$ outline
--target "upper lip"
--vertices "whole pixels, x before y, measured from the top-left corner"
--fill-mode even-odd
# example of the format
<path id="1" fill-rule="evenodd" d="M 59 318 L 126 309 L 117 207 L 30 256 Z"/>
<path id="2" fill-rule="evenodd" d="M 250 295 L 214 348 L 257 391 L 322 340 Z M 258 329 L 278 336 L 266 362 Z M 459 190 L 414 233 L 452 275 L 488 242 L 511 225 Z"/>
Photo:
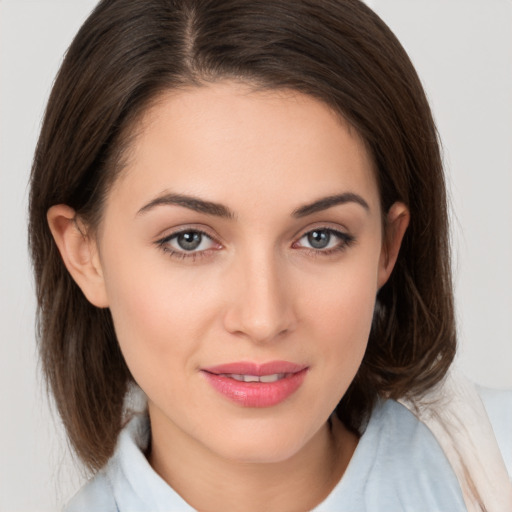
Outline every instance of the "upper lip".
<path id="1" fill-rule="evenodd" d="M 201 370 L 214 374 L 233 374 L 246 375 L 261 376 L 277 374 L 294 373 L 304 370 L 308 366 L 285 361 L 270 361 L 265 363 L 247 362 L 240 361 L 242 362 L 234 362 L 203 368 Z"/>

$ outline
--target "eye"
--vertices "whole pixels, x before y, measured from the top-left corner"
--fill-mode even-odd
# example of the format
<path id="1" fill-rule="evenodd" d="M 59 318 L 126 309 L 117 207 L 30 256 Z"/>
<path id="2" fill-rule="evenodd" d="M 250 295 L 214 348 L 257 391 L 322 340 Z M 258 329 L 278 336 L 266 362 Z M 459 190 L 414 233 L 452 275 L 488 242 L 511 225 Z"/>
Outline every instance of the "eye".
<path id="1" fill-rule="evenodd" d="M 170 235 L 156 242 L 164 251 L 169 253 L 174 256 L 182 257 L 197 256 L 202 253 L 211 249 L 215 249 L 220 247 L 218 243 L 213 240 L 210 236 L 203 232 L 198 230 L 188 229 Z"/>
<path id="2" fill-rule="evenodd" d="M 169 244 L 175 248 L 175 249 L 187 251 L 204 250 L 208 249 L 210 244 L 213 240 L 203 233 L 196 231 L 185 231 L 172 236 L 169 241 Z"/>
<path id="3" fill-rule="evenodd" d="M 354 237 L 345 233 L 329 228 L 318 228 L 305 233 L 293 246 L 297 248 L 311 249 L 319 252 L 330 253 L 337 250 L 343 250 L 355 241 Z"/>

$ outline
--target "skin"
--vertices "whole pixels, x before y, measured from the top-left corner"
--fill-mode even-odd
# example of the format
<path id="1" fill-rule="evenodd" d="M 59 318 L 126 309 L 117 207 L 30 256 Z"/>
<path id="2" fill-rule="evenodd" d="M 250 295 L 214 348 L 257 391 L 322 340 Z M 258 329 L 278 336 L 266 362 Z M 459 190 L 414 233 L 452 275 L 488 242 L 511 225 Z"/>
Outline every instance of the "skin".
<path id="1" fill-rule="evenodd" d="M 327 421 L 359 368 L 366 347 L 377 292 L 390 276 L 409 218 L 407 207 L 397 202 L 383 218 L 372 160 L 358 134 L 321 102 L 292 91 L 255 91 L 246 85 L 224 82 L 163 95 L 142 118 L 126 166 L 109 194 L 100 228 L 89 237 L 70 207 L 56 204 L 48 213 L 49 223 L 67 268 L 92 304 L 111 309 L 121 349 L 134 378 L 147 395 L 152 431 L 152 448 L 148 458 L 155 470 L 194 507 L 201 510 L 309 510 L 324 499 L 343 475 L 358 441 L 338 420 Z M 242 407 L 214 391 L 201 372 L 201 368 L 237 361 L 264 362 L 282 360 L 307 365 L 308 371 L 302 386 L 281 404 L 262 408 Z M 157 204 L 165 194 L 183 194 L 222 205 L 233 214 L 228 218 L 174 204 Z M 296 210 L 327 196 L 350 193 L 362 199 L 366 206 L 352 200 L 297 217 Z M 206 232 L 198 249 L 186 253 L 172 234 L 184 229 Z M 316 229 L 331 239 L 327 248 L 314 248 L 307 234 Z"/>

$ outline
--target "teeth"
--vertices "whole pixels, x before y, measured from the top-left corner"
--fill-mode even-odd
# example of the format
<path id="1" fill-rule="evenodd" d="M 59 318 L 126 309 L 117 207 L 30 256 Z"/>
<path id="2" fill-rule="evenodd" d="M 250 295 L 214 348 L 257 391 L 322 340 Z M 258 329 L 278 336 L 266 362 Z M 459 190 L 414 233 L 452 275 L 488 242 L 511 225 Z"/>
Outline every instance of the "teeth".
<path id="1" fill-rule="evenodd" d="M 244 375 L 236 374 L 227 374 L 226 377 L 232 378 L 232 379 L 243 382 L 245 381 L 245 377 Z M 256 378 L 257 380 L 257 377 Z"/>
<path id="2" fill-rule="evenodd" d="M 246 383 L 255 382 L 270 383 L 275 382 L 284 378 L 287 374 L 283 373 L 274 374 L 261 376 L 250 375 L 232 374 L 226 374 L 225 376 L 241 382 L 248 382 Z"/>
<path id="3" fill-rule="evenodd" d="M 268 383 L 273 382 L 275 382 L 283 378 L 284 376 L 284 374 L 274 374 L 270 375 L 262 376 L 260 378 L 260 382 Z"/>

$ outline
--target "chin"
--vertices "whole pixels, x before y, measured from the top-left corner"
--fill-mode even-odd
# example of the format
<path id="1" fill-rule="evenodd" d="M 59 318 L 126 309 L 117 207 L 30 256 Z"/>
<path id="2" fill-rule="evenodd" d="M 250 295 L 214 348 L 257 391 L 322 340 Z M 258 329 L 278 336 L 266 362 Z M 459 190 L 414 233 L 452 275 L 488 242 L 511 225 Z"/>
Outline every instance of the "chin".
<path id="1" fill-rule="evenodd" d="M 283 462 L 290 459 L 300 450 L 300 446 L 292 445 L 283 441 L 281 444 L 273 443 L 269 446 L 263 441 L 257 444 L 253 444 L 249 446 L 245 445 L 238 445 L 232 448 L 226 448 L 225 453 L 220 454 L 227 460 L 244 464 L 270 464 Z"/>
<path id="2" fill-rule="evenodd" d="M 266 464 L 283 462 L 295 456 L 309 443 L 310 437 L 305 430 L 282 425 L 262 425 L 259 421 L 254 424 L 242 426 L 239 428 L 225 429 L 221 438 L 211 441 L 217 453 L 225 459 L 242 463 L 253 463 Z"/>

